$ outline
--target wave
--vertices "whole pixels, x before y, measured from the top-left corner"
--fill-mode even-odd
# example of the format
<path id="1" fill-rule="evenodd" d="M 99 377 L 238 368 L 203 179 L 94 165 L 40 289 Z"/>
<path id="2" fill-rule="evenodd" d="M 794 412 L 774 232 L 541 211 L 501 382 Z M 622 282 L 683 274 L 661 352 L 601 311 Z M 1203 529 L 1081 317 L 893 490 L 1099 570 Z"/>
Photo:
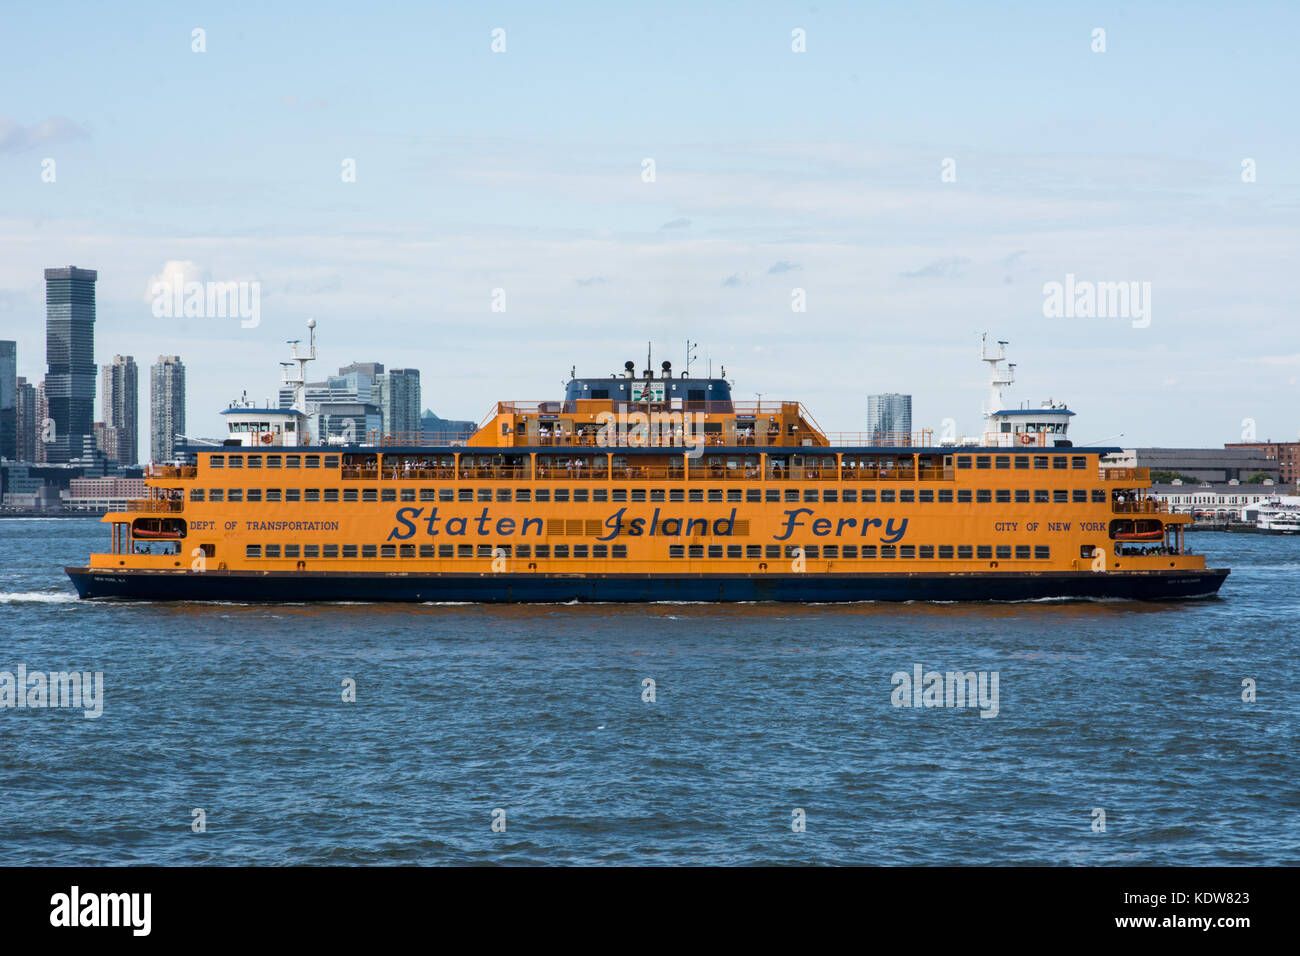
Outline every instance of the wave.
<path id="1" fill-rule="evenodd" d="M 73 603 L 79 600 L 78 596 L 74 593 L 64 592 L 0 592 L 0 603 Z"/>

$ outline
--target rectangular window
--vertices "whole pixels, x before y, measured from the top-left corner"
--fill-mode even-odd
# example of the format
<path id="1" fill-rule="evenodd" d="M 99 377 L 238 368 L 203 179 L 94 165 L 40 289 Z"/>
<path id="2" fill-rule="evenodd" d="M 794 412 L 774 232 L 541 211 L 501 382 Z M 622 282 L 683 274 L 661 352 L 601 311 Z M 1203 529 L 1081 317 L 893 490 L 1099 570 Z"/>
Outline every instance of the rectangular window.
<path id="1" fill-rule="evenodd" d="M 339 489 L 335 488 L 323 489 L 323 501 L 329 503 L 337 503 L 339 500 Z M 404 489 L 403 494 L 403 500 L 410 501 L 414 501 L 413 489 Z M 405 497 L 409 493 L 411 497 Z"/>
<path id="2" fill-rule="evenodd" d="M 515 501 L 521 503 L 526 503 L 532 501 L 531 489 L 527 488 L 517 488 L 515 491 Z"/>
<path id="3" fill-rule="evenodd" d="M 899 554 L 901 558 L 910 559 L 915 559 L 917 556 L 917 551 L 916 546 L 910 545 L 902 545 L 899 550 Z"/>
<path id="4" fill-rule="evenodd" d="M 1044 560 L 1050 559 L 1050 547 L 1045 545 L 1036 545 L 1034 548 L 1034 555 L 1035 559 Z"/>
<path id="5" fill-rule="evenodd" d="M 877 547 L 874 545 L 865 545 L 861 547 L 861 558 L 866 559 L 875 559 L 877 556 Z"/>
<path id="6" fill-rule="evenodd" d="M 941 489 L 938 493 L 938 503 L 952 503 L 954 499 L 953 492 L 951 489 Z"/>
<path id="7" fill-rule="evenodd" d="M 1015 545 L 1015 556 L 1017 560 L 1026 560 L 1030 558 L 1031 548 L 1029 545 Z"/>
<path id="8" fill-rule="evenodd" d="M 204 501 L 204 489 L 192 488 L 189 493 L 189 500 L 193 502 L 200 502 Z"/>
<path id="9" fill-rule="evenodd" d="M 307 455 L 305 458 L 305 467 L 309 469 L 319 469 L 321 465 L 320 456 L 318 455 Z"/>
<path id="10" fill-rule="evenodd" d="M 683 489 L 679 488 L 669 489 L 669 502 L 681 502 L 685 501 L 685 493 Z"/>
<path id="11" fill-rule="evenodd" d="M 996 555 L 997 559 L 1002 560 L 1011 559 L 1011 545 L 998 545 L 996 548 Z"/>
<path id="12" fill-rule="evenodd" d="M 249 502 L 260 502 L 262 499 L 262 489 L 247 489 L 246 496 L 246 500 Z"/>
<path id="13" fill-rule="evenodd" d="M 954 556 L 954 550 L 952 545 L 942 545 L 938 547 L 938 555 L 939 559 L 952 559 Z"/>
<path id="14" fill-rule="evenodd" d="M 664 489 L 660 488 L 650 489 L 650 501 L 656 503 L 666 502 L 666 494 Z M 576 495 L 574 500 L 578 500 Z M 738 496 L 735 500 L 740 500 Z M 737 491 L 737 495 L 739 495 L 739 491 Z"/>
<path id="15" fill-rule="evenodd" d="M 803 492 L 803 501 L 806 503 L 814 503 L 818 502 L 818 496 L 819 494 L 818 489 L 805 489 Z"/>
<path id="16" fill-rule="evenodd" d="M 1035 455 L 1033 458 L 1033 466 L 1035 470 L 1046 470 L 1049 466 L 1049 460 L 1047 455 Z"/>
<path id="17" fill-rule="evenodd" d="M 759 489 L 747 489 L 745 495 L 745 501 L 751 503 L 758 503 L 762 501 L 762 491 Z"/>
<path id="18" fill-rule="evenodd" d="M 892 545 L 882 545 L 880 548 L 880 557 L 883 559 L 892 559 L 896 557 L 896 547 Z"/>
<path id="19" fill-rule="evenodd" d="M 246 558 L 261 558 L 261 545 L 250 544 L 246 546 Z"/>
<path id="20" fill-rule="evenodd" d="M 268 455 L 266 458 L 266 467 L 269 469 L 278 469 L 282 467 L 282 456 L 278 455 Z"/>
<path id="21" fill-rule="evenodd" d="M 304 493 L 304 500 L 307 502 L 320 502 L 320 489 L 314 488 L 307 488 Z"/>
<path id="22" fill-rule="evenodd" d="M 298 558 L 300 555 L 300 546 L 295 544 L 284 546 L 284 558 Z"/>
<path id="23" fill-rule="evenodd" d="M 400 558 L 415 558 L 415 545 L 411 544 L 402 544 L 400 547 Z"/>
<path id="24" fill-rule="evenodd" d="M 856 489 L 845 489 L 842 493 L 842 499 L 843 503 L 856 503 L 858 499 L 858 493 Z"/>
<path id="25" fill-rule="evenodd" d="M 1027 489 L 1015 489 L 1015 499 L 1016 503 L 1030 503 L 1030 491 Z"/>
<path id="26" fill-rule="evenodd" d="M 1018 470 L 1025 470 L 1029 468 L 1029 457 L 1026 455 L 1016 455 L 1014 461 L 1014 467 Z"/>
<path id="27" fill-rule="evenodd" d="M 976 557 L 979 559 L 991 559 L 993 555 L 992 546 L 988 545 L 978 545 L 976 548 Z"/>
<path id="28" fill-rule="evenodd" d="M 838 502 L 838 492 L 835 490 L 827 490 L 822 493 L 822 501 L 825 503 L 834 503 Z"/>
<path id="29" fill-rule="evenodd" d="M 861 503 L 875 503 L 877 499 L 877 492 L 873 489 L 871 490 L 864 490 L 860 491 L 859 495 Z"/>
<path id="30" fill-rule="evenodd" d="M 1088 493 L 1086 489 L 1074 489 L 1072 492 L 1072 501 L 1075 503 L 1087 503 L 1088 499 Z"/>
<path id="31" fill-rule="evenodd" d="M 577 559 L 585 559 L 589 557 L 589 546 L 584 544 L 580 544 L 578 545 L 572 545 L 572 551 L 573 557 Z"/>
<path id="32" fill-rule="evenodd" d="M 435 557 L 435 546 L 431 544 L 421 544 L 419 547 L 419 557 L 422 559 L 431 559 Z"/>
<path id="33" fill-rule="evenodd" d="M 381 501 L 386 502 L 391 502 L 396 501 L 396 488 L 386 487 L 381 489 Z"/>
<path id="34" fill-rule="evenodd" d="M 612 547 L 611 557 L 615 559 L 623 559 L 627 558 L 627 545 L 615 544 Z"/>
<path id="35" fill-rule="evenodd" d="M 745 555 L 747 559 L 761 559 L 762 555 L 762 545 L 745 545 Z"/>
<path id="36" fill-rule="evenodd" d="M 1005 470 L 1010 468 L 1010 456 L 1006 455 L 995 456 L 995 468 L 999 470 Z"/>
<path id="37" fill-rule="evenodd" d="M 966 455 L 959 455 L 956 459 L 956 467 L 959 469 L 970 469 L 971 465 L 971 457 Z"/>
<path id="38" fill-rule="evenodd" d="M 1065 489 L 1053 489 L 1052 494 L 1053 503 L 1068 503 L 1068 491 Z"/>
<path id="39" fill-rule="evenodd" d="M 608 490 L 603 488 L 592 489 L 592 502 L 600 503 L 608 501 Z"/>
<path id="40" fill-rule="evenodd" d="M 267 558 L 280 558 L 280 546 L 277 544 L 266 544 L 264 551 L 264 556 Z"/>
<path id="41" fill-rule="evenodd" d="M 858 555 L 858 549 L 856 545 L 845 545 L 842 550 L 844 559 L 857 559 Z"/>
<path id="42" fill-rule="evenodd" d="M 1091 502 L 1104 504 L 1107 500 L 1106 492 L 1102 489 L 1092 489 L 1091 494 Z"/>
<path id="43" fill-rule="evenodd" d="M 289 469 L 299 469 L 301 466 L 301 455 L 285 455 L 285 467 Z"/>
<path id="44" fill-rule="evenodd" d="M 382 558 L 389 559 L 396 557 L 396 545 L 390 544 L 382 544 L 380 550 L 380 555 Z"/>
<path id="45" fill-rule="evenodd" d="M 976 493 L 976 499 L 977 503 L 990 503 L 992 500 L 991 491 L 987 489 L 978 489 Z"/>
<path id="46" fill-rule="evenodd" d="M 1085 470 L 1087 466 L 1087 461 L 1086 456 L 1072 456 L 1070 460 L 1070 465 L 1073 470 Z"/>
<path id="47" fill-rule="evenodd" d="M 511 502 L 512 494 L 510 489 L 506 488 L 498 488 L 496 491 L 496 501 L 508 503 Z M 575 494 L 575 500 L 586 500 L 586 493 L 585 490 Z M 577 498 L 577 494 L 581 494 L 582 498 Z"/>
<path id="48" fill-rule="evenodd" d="M 243 489 L 227 489 L 227 502 L 242 502 L 243 498 Z"/>
<path id="49" fill-rule="evenodd" d="M 336 544 L 324 544 L 322 551 L 322 556 L 327 559 L 338 558 L 339 554 L 339 546 Z"/>
<path id="50" fill-rule="evenodd" d="M 710 544 L 708 547 L 708 557 L 712 559 L 719 559 L 723 557 L 723 545 L 714 545 Z"/>
<path id="51" fill-rule="evenodd" d="M 969 489 L 957 489 L 957 503 L 970 503 L 972 500 L 972 491 Z"/>
<path id="52" fill-rule="evenodd" d="M 880 490 L 880 501 L 883 503 L 891 503 L 895 502 L 895 490 Z"/>
<path id="53" fill-rule="evenodd" d="M 243 458 L 239 455 L 230 455 L 227 459 L 227 467 L 233 469 L 242 469 L 243 463 Z"/>
<path id="54" fill-rule="evenodd" d="M 1034 489 L 1034 499 L 1035 503 L 1048 503 L 1050 499 L 1049 492 L 1047 489 Z"/>
<path id="55" fill-rule="evenodd" d="M 765 546 L 765 556 L 769 559 L 778 559 L 781 555 L 781 549 L 780 545 L 770 544 Z"/>
<path id="56" fill-rule="evenodd" d="M 799 491 L 796 489 L 784 489 L 784 501 L 788 503 L 797 503 L 799 500 Z"/>
<path id="57" fill-rule="evenodd" d="M 913 490 L 909 489 L 904 489 L 899 492 L 899 501 L 902 503 L 915 503 L 915 494 Z"/>
<path id="58" fill-rule="evenodd" d="M 342 556 L 345 560 L 350 558 L 354 559 L 358 557 L 358 547 L 354 544 L 344 544 L 342 547 Z"/>
<path id="59" fill-rule="evenodd" d="M 957 556 L 959 560 L 970 560 L 973 556 L 973 549 L 971 545 L 959 545 L 957 548 Z"/>
<path id="60" fill-rule="evenodd" d="M 305 545 L 303 548 L 303 558 L 319 558 L 320 554 L 320 545 Z"/>
<path id="61" fill-rule="evenodd" d="M 631 489 L 631 501 L 634 503 L 644 503 L 647 499 L 647 494 L 646 489 Z"/>
<path id="62" fill-rule="evenodd" d="M 919 501 L 922 503 L 933 503 L 935 499 L 935 492 L 930 489 L 924 489 L 919 492 Z"/>
<path id="63" fill-rule="evenodd" d="M 669 557 L 676 559 L 685 557 L 685 546 L 679 544 L 669 545 Z"/>
<path id="64" fill-rule="evenodd" d="M 361 497 L 362 502 L 376 502 L 378 499 L 378 490 L 375 488 L 362 488 Z"/>
<path id="65" fill-rule="evenodd" d="M 470 544 L 457 544 L 457 558 L 472 558 L 474 555 L 474 546 Z M 538 557 L 548 556 L 542 554 L 544 546 L 538 546 Z"/>
<path id="66" fill-rule="evenodd" d="M 247 458 L 247 467 L 250 469 L 261 469 L 262 457 L 259 455 L 249 455 Z"/>
<path id="67" fill-rule="evenodd" d="M 340 467 L 340 460 L 338 455 L 326 455 L 324 458 L 324 467 L 328 469 Z"/>
<path id="68" fill-rule="evenodd" d="M 769 503 L 778 503 L 781 499 L 779 489 L 765 489 L 764 492 L 765 501 Z"/>
<path id="69" fill-rule="evenodd" d="M 689 557 L 692 559 L 702 559 L 704 556 L 704 545 L 693 544 L 689 546 Z"/>
<path id="70" fill-rule="evenodd" d="M 1068 468 L 1068 457 L 1063 455 L 1056 455 L 1052 457 L 1053 470 L 1064 470 Z"/>
<path id="71" fill-rule="evenodd" d="M 363 544 L 361 556 L 363 558 L 377 558 L 377 546 L 373 544 Z"/>
<path id="72" fill-rule="evenodd" d="M 209 455 L 209 468 L 214 469 L 220 469 L 224 467 L 224 455 Z"/>
<path id="73" fill-rule="evenodd" d="M 986 470 L 990 468 L 990 462 L 991 464 L 990 456 L 985 455 L 976 456 L 976 470 L 982 469 Z"/>
<path id="74" fill-rule="evenodd" d="M 1011 493 L 1010 489 L 997 489 L 995 495 L 995 499 L 997 503 L 1011 503 Z"/>
<path id="75" fill-rule="evenodd" d="M 726 545 L 726 555 L 728 559 L 738 559 L 742 557 L 742 546 L 738 545 Z"/>
<path id="76" fill-rule="evenodd" d="M 608 546 L 604 544 L 596 544 L 592 546 L 592 557 L 595 559 L 606 559 L 608 556 Z"/>
<path id="77" fill-rule="evenodd" d="M 921 545 L 918 550 L 918 554 L 921 559 L 933 559 L 935 555 L 935 549 L 933 545 Z"/>

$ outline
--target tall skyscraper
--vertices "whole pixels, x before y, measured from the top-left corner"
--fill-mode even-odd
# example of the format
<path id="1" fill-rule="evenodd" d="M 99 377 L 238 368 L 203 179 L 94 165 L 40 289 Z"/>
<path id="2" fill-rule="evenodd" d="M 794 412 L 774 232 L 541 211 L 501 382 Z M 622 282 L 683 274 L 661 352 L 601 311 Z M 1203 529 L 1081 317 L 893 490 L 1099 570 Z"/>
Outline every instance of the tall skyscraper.
<path id="1" fill-rule="evenodd" d="M 178 435 L 185 434 L 185 368 L 178 356 L 160 356 L 157 363 L 151 367 L 151 461 L 164 462 L 173 458 Z"/>
<path id="2" fill-rule="evenodd" d="M 44 387 L 54 434 L 46 449 L 47 460 L 54 463 L 63 463 L 92 454 L 94 449 L 93 420 L 96 368 L 94 361 L 95 286 L 98 272 L 70 266 L 45 269 L 47 313 L 46 342 L 47 370 Z"/>
<path id="3" fill-rule="evenodd" d="M 407 436 L 410 441 L 421 429 L 421 400 L 419 371 L 415 369 L 393 369 L 377 376 L 371 399 L 381 408 L 383 433 L 390 436 L 397 435 Z"/>
<path id="4" fill-rule="evenodd" d="M 17 341 L 0 340 L 0 458 L 13 460 L 17 459 L 17 365 Z"/>
<path id="5" fill-rule="evenodd" d="M 911 420 L 911 395 L 891 393 L 868 396 L 867 430 L 872 444 L 883 445 L 897 445 L 910 444 L 912 427 Z"/>
<path id="6" fill-rule="evenodd" d="M 103 365 L 101 395 L 103 424 L 107 439 L 104 450 L 109 459 L 124 465 L 138 464 L 138 369 L 133 356 L 115 355 L 112 364 Z"/>
<path id="7" fill-rule="evenodd" d="M 39 439 L 38 424 L 40 420 L 37 416 L 37 389 L 23 377 L 16 378 L 16 460 L 26 462 L 36 462 L 36 444 Z"/>
<path id="8" fill-rule="evenodd" d="M 34 389 L 34 403 L 33 460 L 38 463 L 48 463 L 50 459 L 49 455 L 53 438 L 53 422 L 50 416 L 50 409 L 45 382 L 43 381 Z"/>

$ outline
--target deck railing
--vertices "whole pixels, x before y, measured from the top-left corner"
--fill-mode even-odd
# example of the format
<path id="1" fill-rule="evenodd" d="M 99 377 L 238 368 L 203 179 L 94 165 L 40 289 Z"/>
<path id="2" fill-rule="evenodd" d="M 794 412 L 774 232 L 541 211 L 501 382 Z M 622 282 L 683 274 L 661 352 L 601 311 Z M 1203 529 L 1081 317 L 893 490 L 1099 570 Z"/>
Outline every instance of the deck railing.
<path id="1" fill-rule="evenodd" d="M 1150 483 L 1150 469 L 1146 467 L 1136 468 L 1102 466 L 1099 470 L 1101 481 L 1128 481 L 1144 483 Z"/>
<path id="2" fill-rule="evenodd" d="M 133 499 L 126 502 L 126 511 L 149 513 L 178 513 L 183 511 L 185 501 L 178 499 Z"/>
<path id="3" fill-rule="evenodd" d="M 183 466 L 160 464 L 151 464 L 146 467 L 145 478 L 192 478 L 197 476 L 197 468 L 193 466 Z"/>
<path id="4" fill-rule="evenodd" d="M 1169 506 L 1167 502 L 1154 499 L 1143 499 L 1132 501 L 1118 501 L 1112 502 L 1112 514 L 1150 514 L 1169 513 Z"/>

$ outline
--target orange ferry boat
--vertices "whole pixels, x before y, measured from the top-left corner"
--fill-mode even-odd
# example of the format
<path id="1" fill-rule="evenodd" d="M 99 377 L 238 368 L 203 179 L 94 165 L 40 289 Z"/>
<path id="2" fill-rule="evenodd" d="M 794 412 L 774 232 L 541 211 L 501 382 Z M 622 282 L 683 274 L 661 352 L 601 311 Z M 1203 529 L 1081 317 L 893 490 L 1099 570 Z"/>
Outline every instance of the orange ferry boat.
<path id="1" fill-rule="evenodd" d="M 102 518 L 111 528 L 111 548 L 67 570 L 81 597 L 161 600 L 503 602 L 785 601 L 826 602 L 885 600 L 1175 599 L 1214 596 L 1229 573 L 1184 550 L 1186 517 L 1147 497 L 1148 470 L 1107 466 L 1115 447 L 1074 447 L 1065 437 L 1070 411 L 1053 403 L 1037 410 L 989 408 L 987 434 L 973 444 L 933 442 L 931 435 L 833 435 L 822 430 L 800 402 L 735 402 L 727 378 L 674 376 L 670 365 L 602 378 L 572 378 L 561 401 L 500 402 L 464 444 L 429 443 L 428 436 L 368 435 L 366 441 L 323 445 L 312 436 L 303 396 L 306 363 L 315 357 L 314 322 L 310 349 L 284 365 L 296 398 L 291 409 L 230 408 L 226 412 L 230 436 L 222 446 L 186 446 L 180 461 L 148 468 L 149 497 Z M 990 361 L 999 400 L 1001 352 Z"/>

